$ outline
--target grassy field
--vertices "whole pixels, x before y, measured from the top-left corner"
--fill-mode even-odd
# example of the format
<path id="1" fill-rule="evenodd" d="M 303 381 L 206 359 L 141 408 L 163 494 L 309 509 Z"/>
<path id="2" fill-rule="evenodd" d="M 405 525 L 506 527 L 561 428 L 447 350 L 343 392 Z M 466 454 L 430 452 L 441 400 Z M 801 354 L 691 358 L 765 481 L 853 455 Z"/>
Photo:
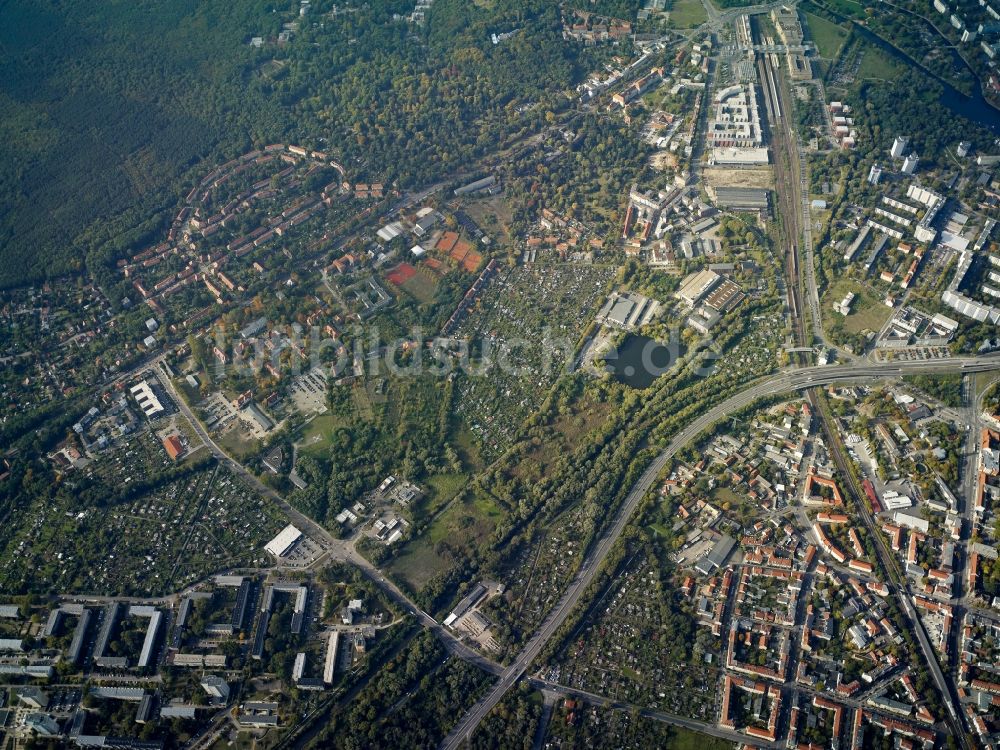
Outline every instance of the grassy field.
<path id="1" fill-rule="evenodd" d="M 730 750 L 734 746 L 727 741 L 678 727 L 674 727 L 671 738 L 665 747 L 669 750 Z"/>
<path id="2" fill-rule="evenodd" d="M 687 29 L 696 27 L 707 21 L 707 13 L 701 1 L 702 0 L 675 0 L 673 7 L 670 12 L 669 19 L 669 25 L 674 28 Z"/>
<path id="3" fill-rule="evenodd" d="M 437 282 L 426 272 L 419 272 L 401 284 L 402 288 L 415 299 L 420 303 L 429 304 L 434 301 L 437 288 Z"/>
<path id="4" fill-rule="evenodd" d="M 824 0 L 824 4 L 834 11 L 834 13 L 851 18 L 863 19 L 865 16 L 864 5 L 856 0 Z"/>
<path id="5" fill-rule="evenodd" d="M 584 442 L 586 438 L 604 422 L 610 412 L 609 405 L 585 401 L 578 401 L 572 405 L 571 411 L 553 420 L 540 443 L 525 453 L 523 459 L 510 469 L 510 474 L 528 481 L 539 481 L 565 455 L 572 453 Z"/>
<path id="6" fill-rule="evenodd" d="M 724 506 L 726 503 L 737 504 L 741 503 L 741 497 L 731 489 L 727 487 L 720 487 L 712 492 L 712 499 L 717 503 Z"/>
<path id="7" fill-rule="evenodd" d="M 427 514 L 432 515 L 458 494 L 465 485 L 469 477 L 464 473 L 451 473 L 447 474 L 435 474 L 427 480 L 428 490 L 428 501 L 424 510 Z"/>
<path id="8" fill-rule="evenodd" d="M 243 438 L 243 430 L 240 426 L 226 431 L 221 439 L 214 441 L 228 453 L 238 459 L 250 453 L 255 449 L 257 444 L 255 440 L 248 440 Z"/>
<path id="9" fill-rule="evenodd" d="M 659 536 L 665 538 L 669 536 L 670 532 L 669 528 L 662 524 L 652 524 L 648 527 L 655 533 Z"/>
<path id="10" fill-rule="evenodd" d="M 479 497 L 470 500 L 454 504 L 432 524 L 428 532 L 431 541 L 435 543 L 446 540 L 454 544 L 472 542 L 478 538 L 484 538 L 491 532 L 495 521 L 501 517 L 501 511 L 487 498 Z"/>
<path id="11" fill-rule="evenodd" d="M 317 416 L 303 427 L 299 442 L 300 450 L 304 453 L 324 454 L 329 448 L 332 432 L 335 428 L 345 425 L 346 421 L 342 417 L 332 414 L 323 414 Z"/>
<path id="12" fill-rule="evenodd" d="M 899 74 L 900 68 L 889 58 L 876 48 L 869 46 L 865 50 L 857 75 L 858 79 L 872 79 L 891 80 Z"/>
<path id="13" fill-rule="evenodd" d="M 844 330 L 849 333 L 856 334 L 866 330 L 878 331 L 892 313 L 891 309 L 886 306 L 859 283 L 849 279 L 841 279 L 835 283 L 828 289 L 821 302 L 821 309 L 828 319 L 840 318 L 840 315 L 832 310 L 833 303 L 840 300 L 849 292 L 855 293 L 856 297 L 852 306 L 852 313 L 843 319 Z"/>
<path id="14" fill-rule="evenodd" d="M 452 563 L 436 553 L 431 545 L 422 538 L 409 543 L 404 551 L 400 554 L 388 565 L 387 570 L 392 577 L 402 580 L 415 591 L 419 591 L 435 576 L 449 569 Z"/>
<path id="15" fill-rule="evenodd" d="M 453 565 L 452 550 L 475 547 L 486 542 L 491 534 L 501 514 L 499 509 L 487 498 L 477 498 L 455 503 L 433 521 L 421 535 L 412 539 L 388 567 L 390 574 L 403 580 L 415 591 L 420 591 L 434 576 L 447 570 Z"/>
<path id="16" fill-rule="evenodd" d="M 815 42 L 818 52 L 821 57 L 832 59 L 836 57 L 848 35 L 847 31 L 840 26 L 824 18 L 806 12 L 805 16 L 812 40 Z"/>
<path id="17" fill-rule="evenodd" d="M 484 231 L 500 244 L 510 240 L 510 225 L 513 219 L 513 210 L 502 195 L 496 195 L 470 202 L 465 205 L 464 210 Z"/>
<path id="18" fill-rule="evenodd" d="M 876 301 L 867 300 L 864 304 L 858 306 L 852 314 L 848 316 L 845 322 L 845 330 L 852 333 L 856 333 L 868 330 L 879 331 L 893 311 Z"/>
<path id="19" fill-rule="evenodd" d="M 465 423 L 459 423 L 459 425 L 453 429 L 454 446 L 465 466 L 469 468 L 473 473 L 480 471 L 485 466 L 473 434 Z"/>
<path id="20" fill-rule="evenodd" d="M 372 421 L 374 418 L 373 403 L 367 388 L 364 383 L 356 382 L 351 389 L 351 393 L 358 416 L 365 421 Z"/>

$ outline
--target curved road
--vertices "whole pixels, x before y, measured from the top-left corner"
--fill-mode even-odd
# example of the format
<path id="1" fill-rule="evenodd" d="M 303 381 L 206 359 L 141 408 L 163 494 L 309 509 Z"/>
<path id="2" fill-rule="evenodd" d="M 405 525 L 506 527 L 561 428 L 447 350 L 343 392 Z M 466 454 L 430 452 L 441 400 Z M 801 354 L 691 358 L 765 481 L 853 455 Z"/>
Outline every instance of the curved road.
<path id="1" fill-rule="evenodd" d="M 892 378 L 906 374 L 967 373 L 1000 370 L 1000 355 L 977 357 L 855 365 L 844 367 L 814 367 L 782 372 L 755 383 L 707 411 L 676 434 L 666 449 L 655 458 L 632 488 L 615 517 L 614 521 L 592 548 L 569 587 L 535 633 L 510 665 L 504 669 L 497 684 L 481 699 L 468 710 L 439 746 L 446 750 L 457 750 L 472 734 L 481 721 L 516 683 L 570 614 L 602 566 L 603 562 L 631 519 L 640 502 L 668 462 L 695 437 L 712 425 L 764 397 L 847 381 Z"/>
<path id="2" fill-rule="evenodd" d="M 480 722 L 516 683 L 574 609 L 631 519 L 640 502 L 670 460 L 692 440 L 715 423 L 765 397 L 839 382 L 892 378 L 907 374 L 964 373 L 1000 371 L 1000 353 L 978 357 L 827 367 L 814 367 L 783 371 L 750 384 L 742 391 L 705 412 L 677 433 L 666 448 L 649 465 L 627 495 L 612 524 L 591 549 L 570 586 L 513 662 L 504 668 L 466 645 L 411 600 L 348 542 L 334 538 L 320 525 L 297 510 L 217 445 L 174 387 L 171 379 L 164 373 L 161 379 L 194 430 L 213 454 L 258 491 L 279 505 L 293 523 L 324 546 L 324 557 L 354 565 L 400 607 L 411 614 L 437 637 L 451 654 L 499 677 L 492 689 L 464 715 L 441 744 L 441 748 L 458 748 L 473 732 Z M 671 721 L 674 717 L 664 717 L 660 720 Z"/>

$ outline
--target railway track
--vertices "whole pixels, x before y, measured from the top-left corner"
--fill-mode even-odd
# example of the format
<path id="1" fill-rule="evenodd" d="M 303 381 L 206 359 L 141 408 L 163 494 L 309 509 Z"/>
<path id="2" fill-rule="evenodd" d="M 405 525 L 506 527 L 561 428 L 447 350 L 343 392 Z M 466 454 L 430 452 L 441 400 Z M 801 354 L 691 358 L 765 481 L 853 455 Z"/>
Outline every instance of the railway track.
<path id="1" fill-rule="evenodd" d="M 785 249 L 784 256 L 788 308 L 797 347 L 807 346 L 811 343 L 807 338 L 803 314 L 798 257 L 799 241 L 803 234 L 801 223 L 801 180 L 799 175 L 798 154 L 794 137 L 785 114 L 789 109 L 783 105 L 775 53 L 760 54 L 757 59 L 758 72 L 763 92 L 767 117 L 767 129 L 774 154 L 775 183 L 778 188 L 776 206 L 779 219 L 779 236 Z M 750 25 L 755 44 L 759 42 L 759 31 L 754 20 Z M 799 354 L 799 364 L 808 365 L 808 354 Z"/>
<path id="2" fill-rule="evenodd" d="M 785 261 L 789 310 L 797 347 L 809 346 L 803 312 L 802 289 L 799 270 L 798 249 L 805 236 L 802 205 L 805 174 L 792 124 L 782 113 L 791 111 L 790 107 L 782 105 L 783 96 L 778 64 L 774 54 L 761 54 L 757 61 L 769 117 L 768 124 L 774 153 L 775 183 L 777 188 L 780 234 L 786 248 Z M 895 560 L 885 547 L 885 542 L 849 470 L 837 432 L 823 399 L 814 386 L 807 390 L 805 395 L 814 413 L 818 414 L 835 463 L 857 508 L 863 524 L 876 543 L 876 559 L 886 574 L 892 595 L 897 601 L 917 639 L 925 661 L 947 711 L 945 719 L 950 731 L 962 747 L 969 747 L 963 720 L 956 708 L 958 696 L 953 683 L 943 672 L 924 628 L 910 602 L 908 589 Z M 803 361 L 809 354 L 801 354 L 799 364 L 809 364 Z M 754 24 L 753 29 L 755 36 L 759 33 Z"/>

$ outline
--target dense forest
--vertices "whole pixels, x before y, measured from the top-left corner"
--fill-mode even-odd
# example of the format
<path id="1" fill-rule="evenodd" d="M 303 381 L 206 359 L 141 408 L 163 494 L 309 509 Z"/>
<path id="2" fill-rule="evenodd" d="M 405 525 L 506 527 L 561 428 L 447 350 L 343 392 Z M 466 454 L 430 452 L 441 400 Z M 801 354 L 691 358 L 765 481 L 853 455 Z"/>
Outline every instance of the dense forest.
<path id="1" fill-rule="evenodd" d="M 940 102 L 943 88 L 940 84 L 915 71 L 909 70 L 892 82 L 865 81 L 860 84 L 855 95 L 848 98 L 858 114 L 862 138 L 877 151 L 888 150 L 897 134 L 906 133 L 911 138 L 910 147 L 919 154 L 922 162 L 933 164 L 944 163 L 948 148 L 962 140 L 970 141 L 977 151 L 989 153 L 994 136 L 989 130 L 967 119 L 958 117 Z"/>
<path id="2" fill-rule="evenodd" d="M 331 713 L 328 724 L 308 747 L 335 748 L 349 750 L 371 747 L 435 747 L 468 706 L 487 686 L 489 677 L 475 667 L 447 656 L 443 647 L 425 630 L 415 637 L 381 669 L 376 678 L 366 685 L 350 703 Z"/>
<path id="3" fill-rule="evenodd" d="M 154 3 L 20 2 L 4 2 L 0 63 L 0 122 L 4 122 L 0 150 L 0 283 L 8 285 L 56 273 L 83 270 L 87 251 L 119 236 L 127 242 L 126 233 L 139 227 L 167 205 L 170 190 L 189 167 L 203 159 L 210 161 L 281 133 L 288 122 L 277 102 L 263 95 L 259 87 L 246 85 L 246 74 L 254 58 L 243 38 L 264 14 L 265 2 L 193 2 Z"/>
<path id="4" fill-rule="evenodd" d="M 334 153 L 358 176 L 407 186 L 432 180 L 534 123 L 566 99 L 560 95 L 588 70 L 588 58 L 597 53 L 562 41 L 559 7 L 543 0 L 497 0 L 489 4 L 437 0 L 422 26 L 407 21 L 413 2 L 384 0 L 337 13 L 331 0 L 317 0 L 303 17 L 295 0 L 266 0 L 89 3 L 81 0 L 5 0 L 0 42 L 0 206 L 0 287 L 88 269 L 101 281 L 104 268 L 131 248 L 158 237 L 168 213 L 196 179 L 218 162 L 274 140 L 298 141 Z M 636 0 L 618 0 L 601 9 L 634 18 Z M 489 35 L 515 31 L 513 36 L 494 46 Z"/>
<path id="5" fill-rule="evenodd" d="M 597 235 L 610 241 L 617 239 L 622 211 L 622 197 L 645 169 L 650 148 L 640 137 L 637 125 L 624 132 L 619 122 L 588 114 L 576 125 L 575 138 L 566 153 L 553 160 L 546 155 L 535 153 L 511 165 L 511 173 L 506 181 L 508 198 L 516 209 L 512 225 L 514 232 L 527 232 L 542 207 L 587 224 Z"/>

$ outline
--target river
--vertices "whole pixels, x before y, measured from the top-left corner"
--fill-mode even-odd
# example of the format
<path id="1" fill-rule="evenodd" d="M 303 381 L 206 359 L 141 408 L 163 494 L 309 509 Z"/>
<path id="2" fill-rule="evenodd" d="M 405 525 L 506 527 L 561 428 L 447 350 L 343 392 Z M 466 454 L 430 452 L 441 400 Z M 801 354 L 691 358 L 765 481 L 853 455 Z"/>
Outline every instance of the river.
<path id="1" fill-rule="evenodd" d="M 938 82 L 944 88 L 940 101 L 947 109 L 1000 135 L 1000 111 L 987 102 L 977 84 L 972 96 L 966 96 L 903 51 L 856 22 L 853 27 L 864 39 L 889 54 L 894 58 L 918 70 Z M 951 53 L 956 65 L 971 70 L 967 64 L 952 48 Z"/>

